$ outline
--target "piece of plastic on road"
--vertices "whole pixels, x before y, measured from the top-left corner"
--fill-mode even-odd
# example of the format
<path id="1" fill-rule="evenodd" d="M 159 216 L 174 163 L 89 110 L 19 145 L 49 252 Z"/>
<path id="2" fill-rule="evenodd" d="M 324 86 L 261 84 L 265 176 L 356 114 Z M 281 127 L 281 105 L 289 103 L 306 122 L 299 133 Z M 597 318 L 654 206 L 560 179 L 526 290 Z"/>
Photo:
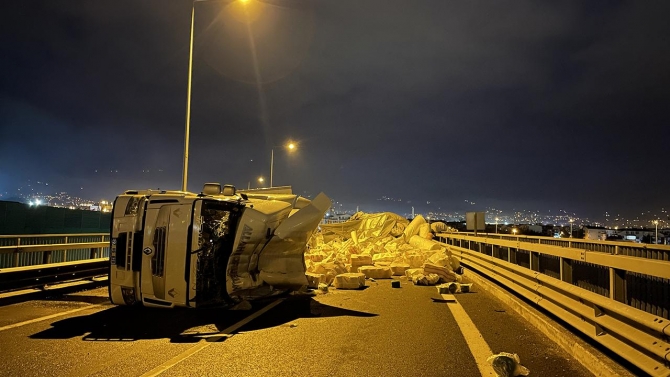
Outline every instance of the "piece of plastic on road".
<path id="1" fill-rule="evenodd" d="M 438 294 L 452 294 L 461 292 L 461 288 L 459 284 L 455 282 L 451 282 L 449 283 L 445 283 L 437 285 L 436 287 L 438 291 Z"/>
<path id="2" fill-rule="evenodd" d="M 345 274 L 340 274 L 335 277 L 333 285 L 339 289 L 357 289 L 361 288 L 365 286 L 365 274 L 361 273 L 343 273 Z"/>
<path id="3" fill-rule="evenodd" d="M 416 285 L 424 285 L 428 286 L 435 285 L 439 282 L 440 278 L 438 275 L 434 274 L 430 273 L 432 274 L 422 274 L 416 275 L 412 277 L 412 282 Z"/>
<path id="4" fill-rule="evenodd" d="M 518 355 L 514 353 L 501 352 L 491 356 L 486 360 L 491 363 L 498 377 L 506 377 L 525 376 L 529 375 L 530 371 L 520 363 L 520 359 Z"/>
<path id="5" fill-rule="evenodd" d="M 365 266 L 361 266 L 363 267 L 359 267 L 359 272 L 365 274 L 366 278 L 377 279 L 390 279 L 392 276 L 392 271 L 390 267 Z"/>
<path id="6" fill-rule="evenodd" d="M 423 267 L 424 271 L 424 274 L 435 274 L 439 277 L 441 281 L 446 283 L 451 282 L 460 282 L 462 278 L 449 268 L 428 263 L 425 263 Z"/>

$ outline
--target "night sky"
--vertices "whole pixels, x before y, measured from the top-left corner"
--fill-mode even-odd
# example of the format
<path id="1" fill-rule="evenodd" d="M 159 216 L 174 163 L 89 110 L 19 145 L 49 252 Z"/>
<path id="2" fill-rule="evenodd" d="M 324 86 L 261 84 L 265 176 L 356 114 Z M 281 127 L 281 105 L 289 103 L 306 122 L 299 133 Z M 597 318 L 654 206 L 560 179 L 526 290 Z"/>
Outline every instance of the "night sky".
<path id="1" fill-rule="evenodd" d="M 670 2 L 626 1 L 524 2 L 349 0 L 251 0 L 247 3 L 197 2 L 193 66 L 189 190 L 198 192 L 206 181 L 256 187 L 259 175 L 269 180 L 271 151 L 274 147 L 274 185 L 292 185 L 296 193 L 313 196 L 323 191 L 347 209 L 409 211 L 450 211 L 498 209 L 564 210 L 598 218 L 606 211 L 628 215 L 670 207 L 668 157 L 670 138 Z M 43 191 L 65 191 L 91 199 L 112 198 L 126 189 L 181 188 L 186 103 L 191 1 L 163 0 L 24 0 L 0 3 L 0 192 L 10 195 L 29 182 L 48 182 Z M 298 151 L 289 154 L 282 146 L 290 139 L 299 142 Z"/>

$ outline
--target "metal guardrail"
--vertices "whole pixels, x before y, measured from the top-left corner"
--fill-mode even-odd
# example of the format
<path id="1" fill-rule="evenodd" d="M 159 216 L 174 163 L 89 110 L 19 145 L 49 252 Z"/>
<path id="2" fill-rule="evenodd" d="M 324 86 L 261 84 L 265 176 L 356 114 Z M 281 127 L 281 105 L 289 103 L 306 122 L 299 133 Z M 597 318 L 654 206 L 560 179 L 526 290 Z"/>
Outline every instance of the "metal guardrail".
<path id="1" fill-rule="evenodd" d="M 486 237 L 455 233 L 450 234 L 438 234 L 439 239 L 450 247 L 453 254 L 460 258 L 463 264 L 495 280 L 541 307 L 616 353 L 652 376 L 670 377 L 670 321 L 668 313 L 670 306 L 670 263 L 664 250 L 631 257 L 628 252 L 620 253 L 618 242 L 605 246 L 594 252 L 592 242 L 581 240 L 570 240 L 568 246 L 542 242 L 554 240 L 537 237 Z M 626 247 L 644 249 L 646 245 L 624 243 Z"/>
<path id="2" fill-rule="evenodd" d="M 91 259 L 109 256 L 109 233 L 86 233 L 82 234 L 54 234 L 32 235 L 0 235 L 0 269 L 4 268 L 28 266 Z"/>
<path id="3" fill-rule="evenodd" d="M 595 251 L 618 255 L 626 255 L 651 259 L 670 260 L 670 245 L 633 243 L 635 242 L 614 241 L 592 240 L 573 238 L 557 238 L 542 236 L 533 236 L 513 235 L 494 233 L 479 233 L 475 236 L 490 239 L 498 239 L 541 244 Z M 468 232 L 458 233 L 462 235 L 474 236 L 474 233 Z"/>
<path id="4" fill-rule="evenodd" d="M 109 233 L 84 234 L 78 234 L 11 235 L 0 235 L 0 291 L 4 291 L 37 287 L 74 280 L 89 278 L 107 274 L 109 267 Z"/>
<path id="5" fill-rule="evenodd" d="M 98 258 L 90 260 L 56 263 L 45 265 L 0 269 L 0 291 L 7 291 L 39 287 L 43 287 L 48 284 L 61 283 L 69 281 L 96 277 L 97 276 L 107 275 L 109 271 L 109 258 Z"/>

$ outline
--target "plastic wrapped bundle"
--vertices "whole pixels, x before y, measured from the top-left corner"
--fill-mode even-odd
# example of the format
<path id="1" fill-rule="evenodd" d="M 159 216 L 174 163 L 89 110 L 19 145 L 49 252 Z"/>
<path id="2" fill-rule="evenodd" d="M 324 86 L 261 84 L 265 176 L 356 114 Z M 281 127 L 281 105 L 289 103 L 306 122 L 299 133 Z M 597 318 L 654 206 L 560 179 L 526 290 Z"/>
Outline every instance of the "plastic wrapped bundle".
<path id="1" fill-rule="evenodd" d="M 441 222 L 435 222 L 430 224 L 431 230 L 435 233 L 442 233 L 447 232 L 449 227 L 445 223 Z"/>
<path id="2" fill-rule="evenodd" d="M 450 269 L 450 267 L 445 267 L 432 264 L 428 263 L 425 263 L 423 268 L 425 274 L 435 274 L 439 276 L 440 280 L 446 283 L 451 282 L 460 281 L 461 277 L 459 276 Z"/>
<path id="3" fill-rule="evenodd" d="M 443 267 L 450 266 L 449 256 L 446 253 L 442 252 L 437 252 L 430 256 L 426 262 Z"/>
<path id="4" fill-rule="evenodd" d="M 386 278 L 390 279 L 392 276 L 392 272 L 390 267 L 367 266 L 359 267 L 359 272 L 365 274 L 366 278 L 381 279 L 386 279 Z"/>
<path id="5" fill-rule="evenodd" d="M 411 267 L 407 264 L 395 264 L 395 263 L 390 265 L 390 267 L 392 271 L 392 275 L 395 276 L 401 276 L 405 275 L 405 271 L 409 269 Z"/>
<path id="6" fill-rule="evenodd" d="M 530 372 L 527 368 L 521 365 L 519 356 L 516 354 L 501 352 L 499 354 L 493 355 L 488 358 L 487 361 L 491 362 L 492 366 L 498 377 L 504 377 L 527 376 Z"/>
<path id="7" fill-rule="evenodd" d="M 405 276 L 409 279 L 411 280 L 414 276 L 423 274 L 423 269 L 421 268 L 410 268 L 405 271 Z"/>
<path id="8" fill-rule="evenodd" d="M 339 289 L 357 289 L 361 288 L 365 286 L 365 275 L 362 273 L 346 273 L 335 276 L 334 282 L 334 286 Z"/>
<path id="9" fill-rule="evenodd" d="M 358 272 L 358 268 L 362 266 L 369 266 L 373 265 L 372 257 L 369 255 L 351 255 L 351 267 L 350 271 L 354 272 Z"/>
<path id="10" fill-rule="evenodd" d="M 420 225 L 418 235 L 422 238 L 428 239 L 432 239 L 432 236 L 430 224 L 427 223 Z"/>
<path id="11" fill-rule="evenodd" d="M 403 233 L 404 233 L 404 237 L 407 241 L 408 240 L 413 236 L 418 234 L 419 233 L 419 229 L 422 224 L 426 224 L 425 220 L 421 215 L 417 215 L 409 224 L 405 229 Z"/>
<path id="12" fill-rule="evenodd" d="M 439 250 L 443 248 L 438 242 L 431 240 L 416 235 L 409 238 L 409 243 L 412 247 L 424 250 Z"/>
<path id="13" fill-rule="evenodd" d="M 401 258 L 402 262 L 406 263 L 406 264 L 410 265 L 411 268 L 418 268 L 422 266 L 425 261 L 425 258 L 423 254 L 419 252 L 408 252 Z"/>
<path id="14" fill-rule="evenodd" d="M 397 258 L 397 254 L 388 252 L 386 253 L 375 254 L 372 258 L 372 259 L 375 263 L 378 262 L 392 262 Z"/>
<path id="15" fill-rule="evenodd" d="M 434 274 L 419 274 L 412 277 L 412 280 L 415 285 L 435 285 L 439 282 L 440 278 L 438 275 Z"/>

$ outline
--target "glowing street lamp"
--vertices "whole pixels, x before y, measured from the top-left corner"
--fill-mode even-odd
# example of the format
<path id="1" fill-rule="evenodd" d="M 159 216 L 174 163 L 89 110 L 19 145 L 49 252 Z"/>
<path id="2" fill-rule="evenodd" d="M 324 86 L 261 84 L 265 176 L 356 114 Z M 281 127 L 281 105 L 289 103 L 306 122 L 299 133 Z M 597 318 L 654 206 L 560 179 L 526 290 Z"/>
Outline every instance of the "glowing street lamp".
<path id="1" fill-rule="evenodd" d="M 570 225 L 570 237 L 568 238 L 573 238 L 573 227 L 574 219 L 569 219 Z"/>
<path id="2" fill-rule="evenodd" d="M 263 185 L 264 179 L 262 176 L 258 178 L 258 181 L 261 186 Z"/>
<path id="3" fill-rule="evenodd" d="M 270 187 L 274 187 L 273 184 L 273 175 L 274 155 L 274 147 L 271 151 L 271 159 L 270 180 Z M 289 152 L 292 152 L 297 149 L 297 145 L 293 142 L 290 142 L 284 146 Z"/>
<path id="4" fill-rule="evenodd" d="M 497 228 L 499 219 L 497 216 L 495 219 L 496 223 L 495 221 L 495 231 L 496 235 L 498 233 Z"/>
<path id="5" fill-rule="evenodd" d="M 657 219 L 658 220 L 653 220 L 652 223 L 655 224 L 655 236 L 654 243 L 657 244 L 658 244 L 658 226 L 659 220 Z"/>
<path id="6" fill-rule="evenodd" d="M 516 236 L 516 235 L 518 231 L 516 228 L 513 228 L 512 231 L 515 236 Z"/>

